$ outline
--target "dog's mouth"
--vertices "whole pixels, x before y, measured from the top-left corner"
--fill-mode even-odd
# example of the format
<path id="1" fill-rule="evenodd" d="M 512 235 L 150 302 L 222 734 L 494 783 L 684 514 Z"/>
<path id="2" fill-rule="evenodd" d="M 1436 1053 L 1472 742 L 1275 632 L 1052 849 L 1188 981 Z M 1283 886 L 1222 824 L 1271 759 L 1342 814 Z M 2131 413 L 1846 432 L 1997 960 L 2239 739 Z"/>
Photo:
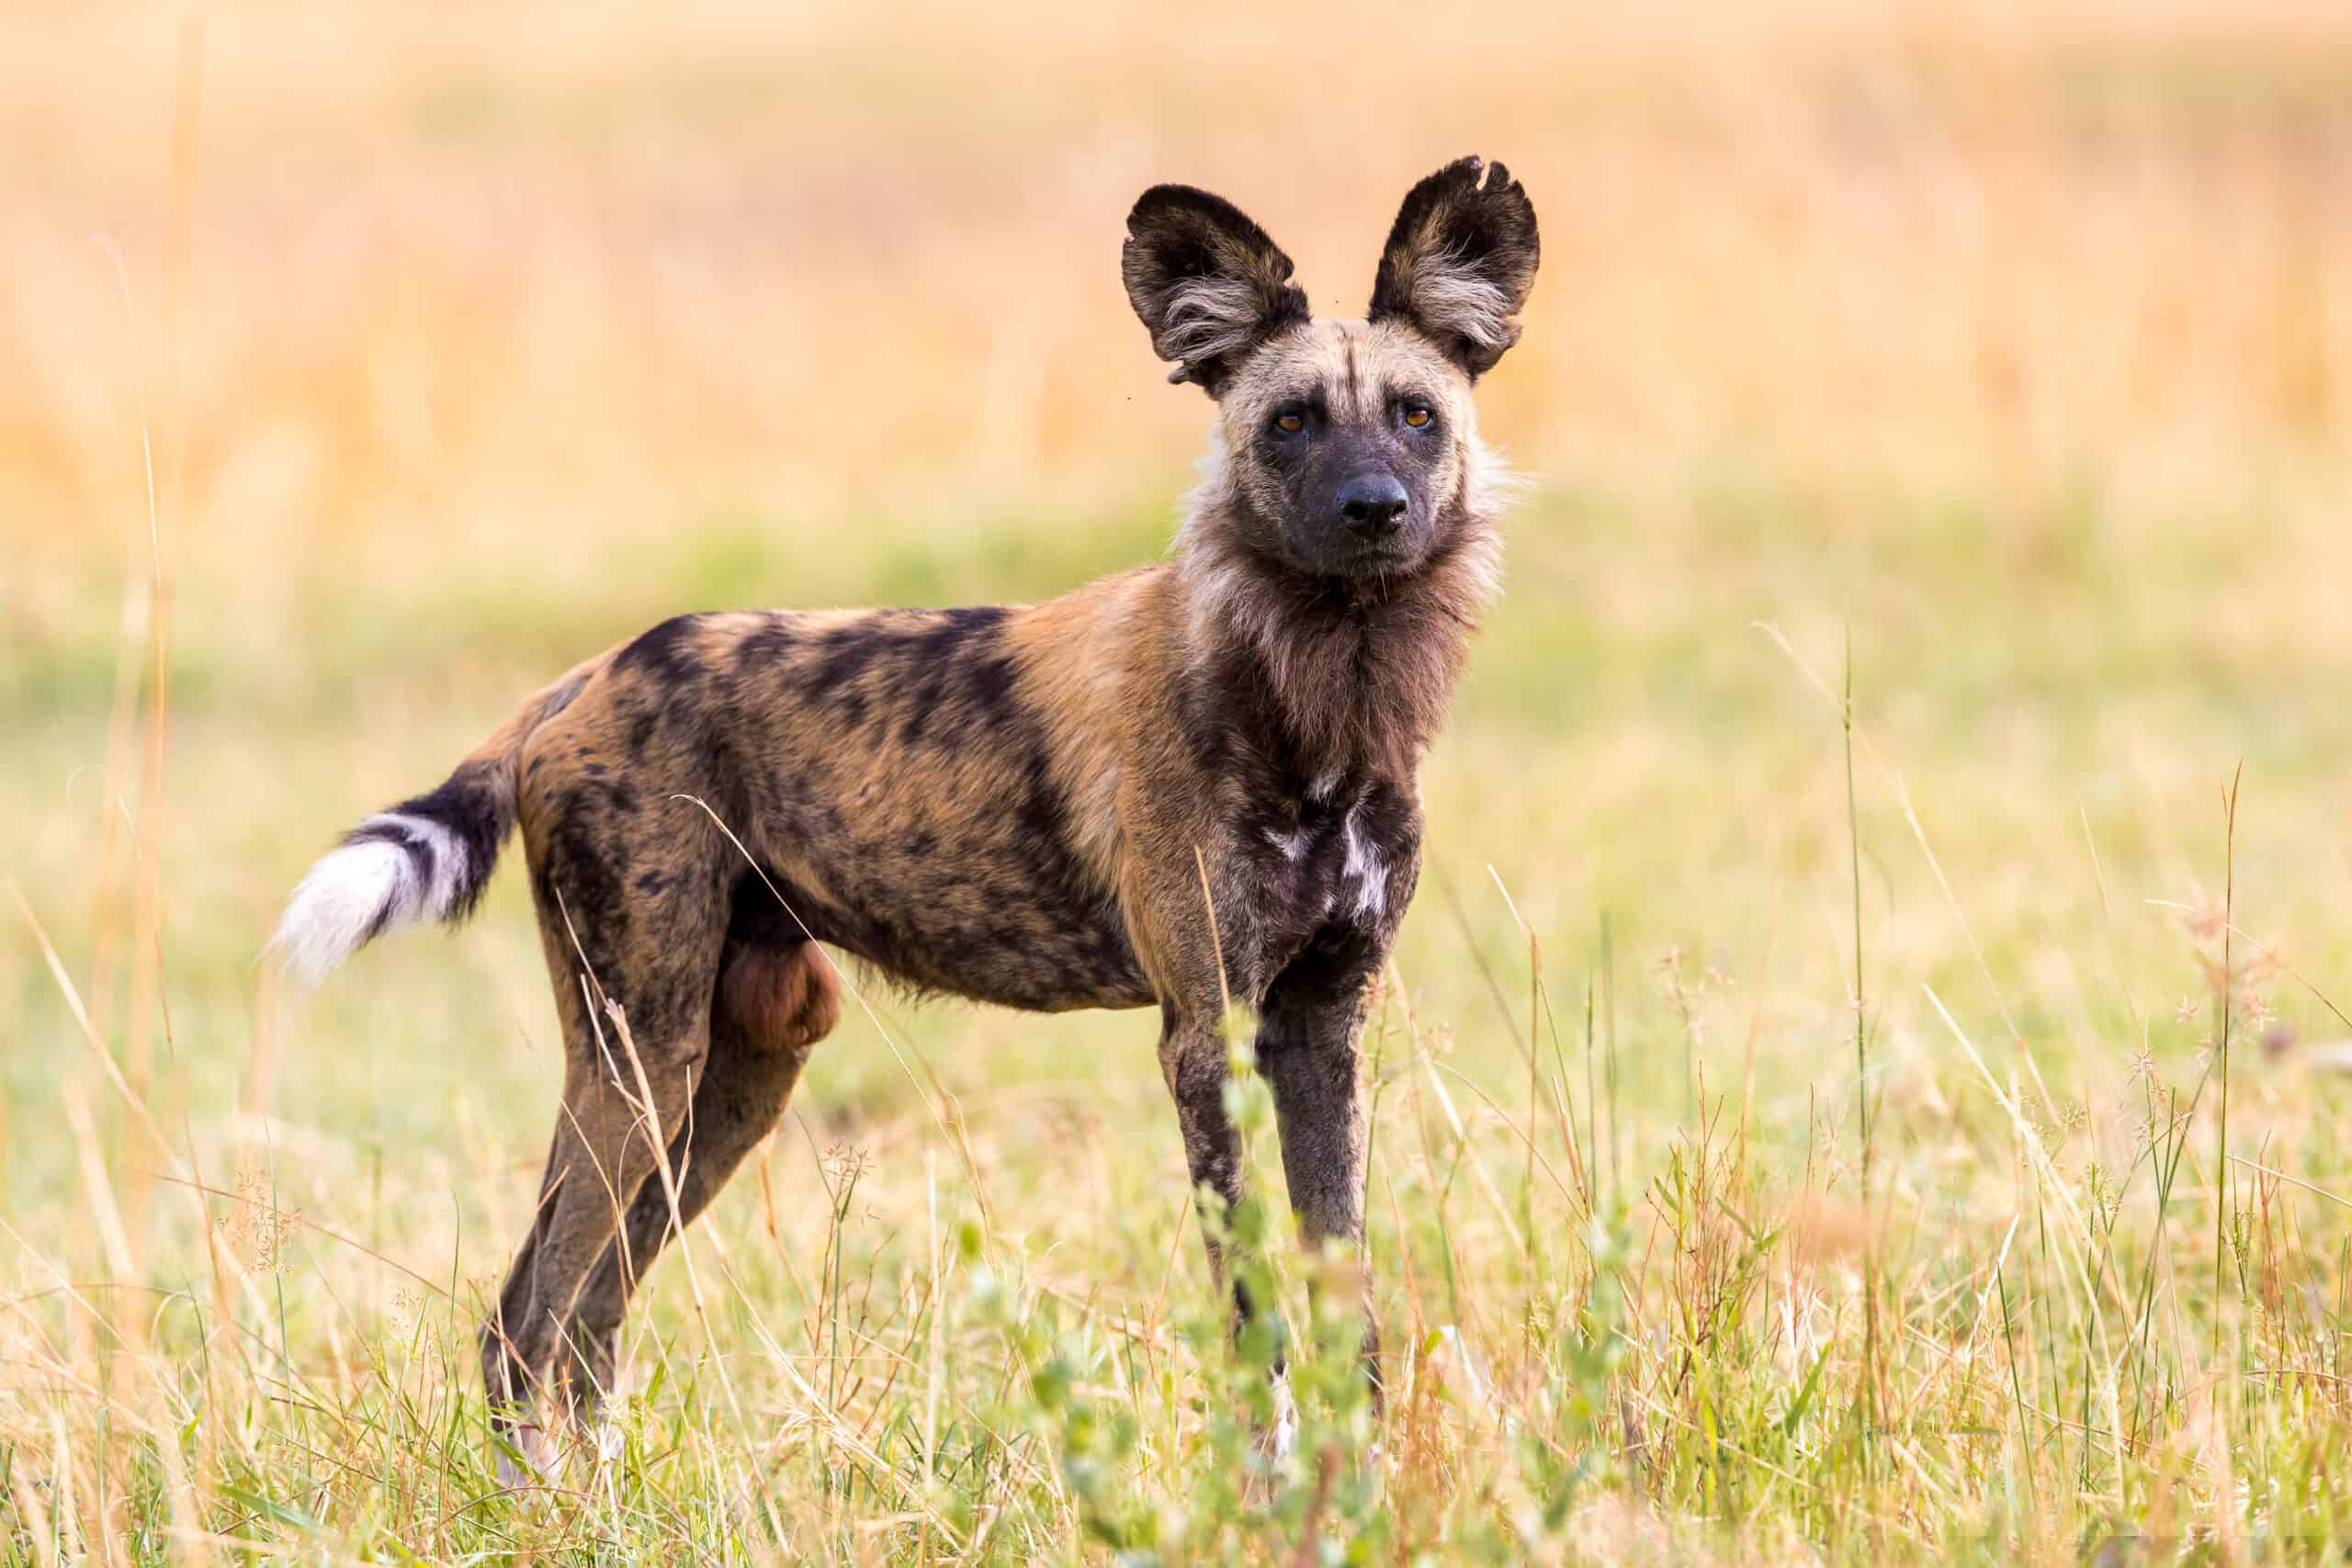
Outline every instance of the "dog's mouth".
<path id="1" fill-rule="evenodd" d="M 1366 582 L 1410 575 L 1426 564 L 1433 540 L 1426 530 L 1409 526 L 1380 538 L 1363 539 L 1342 532 L 1285 525 L 1257 547 L 1257 553 L 1269 562 L 1312 578 L 1336 581 Z"/>
<path id="2" fill-rule="evenodd" d="M 1337 545 L 1321 549 L 1312 568 L 1321 575 L 1352 579 L 1394 577 L 1408 573 L 1419 564 L 1420 553 L 1410 542 L 1399 539 L 1377 543 Z"/>

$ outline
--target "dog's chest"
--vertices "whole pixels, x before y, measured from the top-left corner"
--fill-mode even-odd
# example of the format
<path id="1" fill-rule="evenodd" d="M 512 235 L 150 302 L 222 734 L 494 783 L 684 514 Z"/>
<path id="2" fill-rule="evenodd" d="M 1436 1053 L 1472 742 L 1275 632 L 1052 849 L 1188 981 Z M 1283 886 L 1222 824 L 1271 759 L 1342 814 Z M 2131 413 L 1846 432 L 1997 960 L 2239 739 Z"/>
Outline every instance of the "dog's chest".
<path id="1" fill-rule="evenodd" d="M 1247 849 L 1259 897 L 1255 900 L 1267 938 L 1275 947 L 1293 946 L 1328 926 L 1347 926 L 1384 932 L 1394 928 L 1418 863 L 1419 838 L 1412 814 L 1400 793 L 1389 786 L 1328 779 L 1312 781 L 1298 793 L 1274 792 L 1249 811 Z"/>

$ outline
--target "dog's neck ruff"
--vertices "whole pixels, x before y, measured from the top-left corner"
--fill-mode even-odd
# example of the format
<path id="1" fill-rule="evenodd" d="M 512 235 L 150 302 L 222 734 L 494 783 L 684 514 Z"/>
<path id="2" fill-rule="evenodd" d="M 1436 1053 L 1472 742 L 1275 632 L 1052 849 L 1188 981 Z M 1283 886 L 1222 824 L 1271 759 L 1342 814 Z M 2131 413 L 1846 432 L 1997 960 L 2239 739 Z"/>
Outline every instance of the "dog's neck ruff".
<path id="1" fill-rule="evenodd" d="M 1489 456 L 1473 441 L 1471 461 L 1438 547 L 1413 572 L 1392 577 L 1347 579 L 1316 576 L 1268 558 L 1247 544 L 1233 510 L 1244 504 L 1227 483 L 1214 452 L 1178 536 L 1176 568 L 1186 596 L 1190 671 L 1229 679 L 1238 674 L 1259 687 L 1306 772 L 1408 782 L 1444 719 L 1473 636 L 1498 588 L 1501 547 L 1497 502 L 1508 485 Z"/>

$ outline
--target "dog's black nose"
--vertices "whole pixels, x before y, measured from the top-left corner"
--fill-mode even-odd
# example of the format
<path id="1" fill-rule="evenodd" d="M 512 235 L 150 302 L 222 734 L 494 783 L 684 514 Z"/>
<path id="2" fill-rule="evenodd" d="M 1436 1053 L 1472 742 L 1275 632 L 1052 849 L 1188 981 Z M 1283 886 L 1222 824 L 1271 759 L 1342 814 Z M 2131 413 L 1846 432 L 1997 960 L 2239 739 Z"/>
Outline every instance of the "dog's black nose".
<path id="1" fill-rule="evenodd" d="M 1379 540 L 1395 532 L 1408 508 L 1408 499 L 1404 486 L 1392 474 L 1363 474 L 1342 484 L 1336 497 L 1340 514 L 1349 531 L 1366 540 Z"/>

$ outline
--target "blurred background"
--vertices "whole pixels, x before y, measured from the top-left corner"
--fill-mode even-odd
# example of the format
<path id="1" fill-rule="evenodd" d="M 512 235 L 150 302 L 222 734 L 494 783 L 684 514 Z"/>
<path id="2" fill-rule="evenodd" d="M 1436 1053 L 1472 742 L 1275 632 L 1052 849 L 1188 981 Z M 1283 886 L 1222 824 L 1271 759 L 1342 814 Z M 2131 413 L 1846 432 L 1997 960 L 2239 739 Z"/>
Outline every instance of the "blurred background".
<path id="1" fill-rule="evenodd" d="M 1809 1106 L 1851 1091 L 1853 925 L 1838 705 L 1849 638 L 1860 742 L 1865 996 L 1893 1105 L 1931 1117 L 1951 1050 L 1924 981 L 2066 1103 L 2097 1105 L 2143 1049 L 2192 1053 L 2199 951 L 2224 879 L 2221 790 L 2243 760 L 2236 908 L 2323 989 L 2344 976 L 2352 772 L 2352 11 L 2332 0 L 1586 6 L 706 6 L 212 7 L 192 48 L 178 13 L 133 6 L 9 8 L 0 30 L 0 865 L 21 902 L 0 915 L 0 1205 L 36 1251 L 92 1253 L 61 1093 L 130 1150 L 91 1037 L 223 1173 L 266 1125 L 288 1201 L 399 1253 L 492 1274 L 522 1222 L 557 1081 L 545 978 L 515 874 L 462 939 L 424 932 L 368 953 L 313 998 L 277 998 L 254 958 L 287 887 L 344 825 L 440 777 L 529 688 L 651 620 L 691 607 L 1036 598 L 1162 552 L 1210 419 L 1197 390 L 1166 386 L 1117 279 L 1124 213 L 1142 186 L 1176 178 L 1229 195 L 1290 250 L 1318 311 L 1359 314 L 1395 203 L 1419 175 L 1469 151 L 1505 161 L 1534 197 L 1545 255 L 1521 344 L 1481 388 L 1486 430 L 1538 484 L 1511 526 L 1507 587 L 1429 777 L 1431 854 L 1398 970 L 1464 1076 L 1507 1104 L 1525 1094 L 1515 1032 L 1532 931 L 1563 1017 L 1612 976 L 1632 1107 L 1683 1115 L 1689 1070 L 1749 1095 L 1768 1159 L 1805 1158 Z M 1041 1189 L 1115 1213 L 1182 1168 L 1141 1015 L 1045 1020 L 876 1001 L 954 1094 L 1008 1221 Z M 855 1012 L 802 1087 L 809 1144 L 930 1138 L 910 1074 Z M 2302 1095 L 2289 1051 L 2241 1114 L 2334 1139 L 2334 1100 Z M 1969 1184 L 1923 1153 L 1909 1193 L 1922 1214 L 1957 1206 Z M 2341 1028 L 2283 981 L 2272 1004 L 2287 1038 Z M 1166 1231 L 1137 1245 L 1129 1288 L 1148 1293 Z M 873 1201 L 920 1224 L 919 1185 Z"/>

